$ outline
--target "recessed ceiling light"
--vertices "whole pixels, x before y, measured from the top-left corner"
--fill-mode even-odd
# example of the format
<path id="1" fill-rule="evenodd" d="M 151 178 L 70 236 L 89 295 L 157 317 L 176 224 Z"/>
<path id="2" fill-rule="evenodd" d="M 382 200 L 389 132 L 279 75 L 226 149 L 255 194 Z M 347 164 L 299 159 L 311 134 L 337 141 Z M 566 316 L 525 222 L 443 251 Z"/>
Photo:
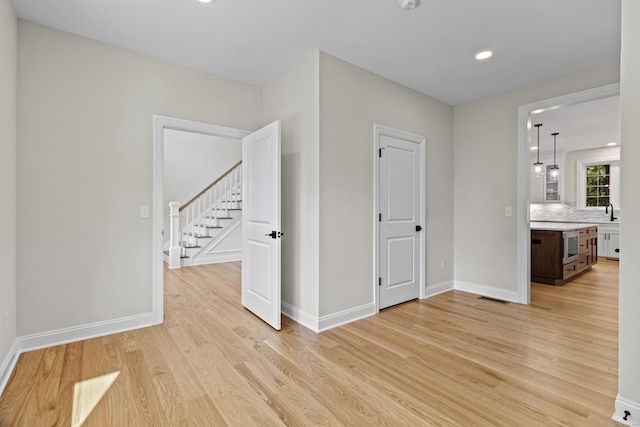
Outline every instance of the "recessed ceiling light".
<path id="1" fill-rule="evenodd" d="M 414 9 L 418 4 L 418 0 L 399 0 L 399 5 L 404 9 L 411 10 L 409 9 Z"/>
<path id="2" fill-rule="evenodd" d="M 198 0 L 199 2 L 204 3 L 211 3 L 215 0 Z"/>
<path id="3" fill-rule="evenodd" d="M 610 142 L 606 145 L 611 146 L 616 146 L 617 144 L 617 142 Z"/>
<path id="4" fill-rule="evenodd" d="M 493 56 L 493 52 L 489 50 L 485 50 L 487 51 L 482 51 L 476 54 L 475 58 L 478 60 L 485 60 Z"/>
<path id="5" fill-rule="evenodd" d="M 531 148 L 530 146 L 530 150 L 534 151 L 538 149 L 536 146 L 532 146 Z"/>

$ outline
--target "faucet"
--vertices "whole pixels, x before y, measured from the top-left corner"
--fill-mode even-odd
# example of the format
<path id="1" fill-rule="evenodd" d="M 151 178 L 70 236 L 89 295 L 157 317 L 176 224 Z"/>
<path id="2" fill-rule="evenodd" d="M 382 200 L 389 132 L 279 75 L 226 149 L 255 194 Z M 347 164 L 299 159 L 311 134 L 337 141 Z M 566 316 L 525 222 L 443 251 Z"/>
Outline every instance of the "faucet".
<path id="1" fill-rule="evenodd" d="M 610 205 L 611 207 L 611 219 L 610 219 L 612 222 L 618 218 L 614 217 L 614 209 L 613 205 L 614 204 L 608 203 L 605 208 L 605 213 L 608 213 L 608 209 Z"/>

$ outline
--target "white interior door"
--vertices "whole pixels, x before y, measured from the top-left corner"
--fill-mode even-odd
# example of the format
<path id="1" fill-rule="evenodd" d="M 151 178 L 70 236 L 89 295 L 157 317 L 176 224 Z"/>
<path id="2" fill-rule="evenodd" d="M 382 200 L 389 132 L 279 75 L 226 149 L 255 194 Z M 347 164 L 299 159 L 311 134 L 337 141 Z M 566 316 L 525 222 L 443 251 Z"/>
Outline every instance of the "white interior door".
<path id="1" fill-rule="evenodd" d="M 421 144 L 411 140 L 382 133 L 379 137 L 379 205 L 380 209 L 378 250 L 379 258 L 379 308 L 381 309 L 420 297 L 421 269 L 421 242 L 422 226 L 420 222 L 421 214 Z"/>
<path id="2" fill-rule="evenodd" d="M 281 328 L 281 221 L 280 198 L 281 184 L 280 161 L 280 122 L 277 121 L 243 138 L 242 147 L 243 169 L 242 195 L 243 211 L 242 215 L 243 239 L 243 251 L 241 297 L 244 306 L 277 330 Z"/>

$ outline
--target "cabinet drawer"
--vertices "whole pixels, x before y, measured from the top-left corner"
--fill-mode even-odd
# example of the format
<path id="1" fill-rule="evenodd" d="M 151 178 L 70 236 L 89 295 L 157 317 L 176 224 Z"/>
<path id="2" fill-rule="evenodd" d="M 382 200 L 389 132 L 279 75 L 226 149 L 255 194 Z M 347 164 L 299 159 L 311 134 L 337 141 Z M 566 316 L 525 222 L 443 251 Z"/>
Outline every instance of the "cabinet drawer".
<path id="1" fill-rule="evenodd" d="M 580 254 L 588 252 L 589 248 L 589 241 L 590 239 L 588 235 L 582 236 L 582 234 L 579 238 L 579 252 Z"/>
<path id="2" fill-rule="evenodd" d="M 584 270 L 589 267 L 589 258 L 588 254 L 580 254 L 578 259 L 576 262 L 576 266 L 575 270 L 576 272 L 580 272 Z"/>
<path id="3" fill-rule="evenodd" d="M 579 228 L 578 231 L 580 238 L 585 237 L 587 236 L 589 232 L 589 228 Z"/>
<path id="4" fill-rule="evenodd" d="M 589 236 L 597 236 L 598 228 L 596 227 L 590 227 L 589 229 L 588 227 L 588 232 Z"/>
<path id="5" fill-rule="evenodd" d="M 571 277 L 576 274 L 576 271 L 577 261 L 576 261 L 563 265 L 563 280 L 565 280 Z"/>

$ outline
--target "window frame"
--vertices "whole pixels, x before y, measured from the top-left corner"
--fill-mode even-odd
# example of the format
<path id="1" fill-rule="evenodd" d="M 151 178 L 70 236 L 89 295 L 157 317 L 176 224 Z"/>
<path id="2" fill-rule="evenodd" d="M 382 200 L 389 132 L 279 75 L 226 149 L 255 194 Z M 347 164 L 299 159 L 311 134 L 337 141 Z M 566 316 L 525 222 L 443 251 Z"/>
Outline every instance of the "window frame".
<path id="1" fill-rule="evenodd" d="M 586 206 L 586 168 L 590 166 L 601 165 L 609 165 L 610 187 L 609 198 L 615 209 L 620 209 L 620 157 L 608 157 L 606 158 L 598 158 L 579 160 L 576 161 L 576 210 L 601 210 L 602 206 Z"/>

